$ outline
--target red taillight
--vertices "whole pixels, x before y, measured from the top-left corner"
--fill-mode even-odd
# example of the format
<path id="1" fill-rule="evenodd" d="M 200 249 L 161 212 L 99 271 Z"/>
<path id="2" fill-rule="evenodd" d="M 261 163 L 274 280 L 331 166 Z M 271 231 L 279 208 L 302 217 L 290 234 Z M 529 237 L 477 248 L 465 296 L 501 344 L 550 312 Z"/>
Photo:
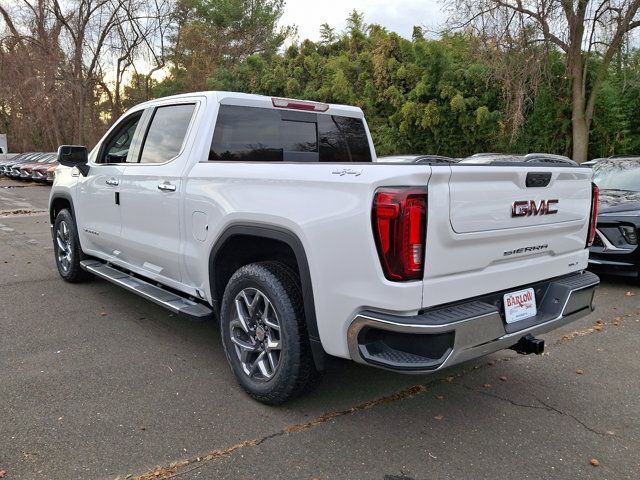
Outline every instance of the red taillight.
<path id="1" fill-rule="evenodd" d="M 272 102 L 273 106 L 279 108 L 285 108 L 309 111 L 326 112 L 329 108 L 328 104 L 306 101 L 298 100 L 293 100 L 282 98 L 277 98 L 273 97 Z"/>
<path id="2" fill-rule="evenodd" d="M 592 183 L 592 190 L 591 211 L 589 232 L 586 246 L 588 247 L 592 246 L 595 239 L 597 222 L 598 209 L 599 189 L 595 183 Z"/>
<path id="3" fill-rule="evenodd" d="M 397 188 L 382 188 L 377 191 L 374 198 L 373 211 L 373 226 L 377 249 L 384 272 L 387 279 L 397 281 L 421 279 L 424 269 L 427 195 L 425 190 L 412 187 L 399 187 Z"/>

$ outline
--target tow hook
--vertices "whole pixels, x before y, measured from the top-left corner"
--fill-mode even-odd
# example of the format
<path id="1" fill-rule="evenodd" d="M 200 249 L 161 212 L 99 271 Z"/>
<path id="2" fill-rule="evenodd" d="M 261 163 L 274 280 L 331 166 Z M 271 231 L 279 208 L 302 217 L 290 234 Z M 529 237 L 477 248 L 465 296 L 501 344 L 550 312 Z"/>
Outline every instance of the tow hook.
<path id="1" fill-rule="evenodd" d="M 520 354 L 532 354 L 541 355 L 544 351 L 544 340 L 536 338 L 531 335 L 526 335 L 520 339 L 517 343 L 510 348 Z"/>

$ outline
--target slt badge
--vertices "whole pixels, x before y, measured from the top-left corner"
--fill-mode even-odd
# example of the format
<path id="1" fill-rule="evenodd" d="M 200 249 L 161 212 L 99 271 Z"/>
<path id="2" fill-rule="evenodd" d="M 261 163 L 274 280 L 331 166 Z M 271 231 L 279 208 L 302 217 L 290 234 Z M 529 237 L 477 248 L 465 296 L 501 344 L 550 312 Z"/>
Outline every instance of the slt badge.
<path id="1" fill-rule="evenodd" d="M 342 169 L 333 171 L 332 174 L 335 175 L 343 176 L 347 175 L 360 176 L 364 170 L 360 169 L 356 169 L 344 168 Z"/>

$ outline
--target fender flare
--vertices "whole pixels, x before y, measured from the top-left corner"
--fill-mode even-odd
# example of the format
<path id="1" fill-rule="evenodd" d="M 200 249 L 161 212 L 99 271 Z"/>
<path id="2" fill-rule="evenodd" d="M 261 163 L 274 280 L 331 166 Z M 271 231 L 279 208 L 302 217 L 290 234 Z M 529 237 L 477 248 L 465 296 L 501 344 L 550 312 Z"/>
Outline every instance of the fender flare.
<path id="1" fill-rule="evenodd" d="M 209 279 L 213 278 L 217 254 L 231 237 L 239 235 L 266 238 L 282 242 L 289 246 L 295 255 L 300 277 L 307 330 L 316 367 L 320 370 L 324 369 L 328 356 L 322 346 L 319 334 L 314 299 L 312 281 L 306 253 L 303 245 L 297 235 L 285 228 L 261 224 L 244 223 L 229 225 L 217 239 L 210 253 L 209 262 Z M 219 313 L 221 299 L 217 298 L 212 281 L 210 283 L 212 303 Z"/>
<path id="2" fill-rule="evenodd" d="M 50 225 L 52 238 L 54 238 L 54 229 L 55 219 L 53 216 L 53 212 L 52 208 L 53 204 L 56 199 L 63 199 L 68 201 L 71 210 L 71 214 L 76 224 L 76 239 L 81 252 L 84 252 L 80 238 L 79 231 L 80 226 L 78 224 L 73 200 L 71 196 L 68 192 L 55 192 L 51 197 L 49 201 L 49 207 Z"/>
<path id="3" fill-rule="evenodd" d="M 66 192 L 55 192 L 51 197 L 49 201 L 49 210 L 50 222 L 52 226 L 54 224 L 55 220 L 52 215 L 52 207 L 55 200 L 59 199 L 63 199 L 69 202 L 71 208 L 71 212 L 74 219 L 77 218 L 75 213 L 75 209 L 73 200 L 70 194 Z"/>

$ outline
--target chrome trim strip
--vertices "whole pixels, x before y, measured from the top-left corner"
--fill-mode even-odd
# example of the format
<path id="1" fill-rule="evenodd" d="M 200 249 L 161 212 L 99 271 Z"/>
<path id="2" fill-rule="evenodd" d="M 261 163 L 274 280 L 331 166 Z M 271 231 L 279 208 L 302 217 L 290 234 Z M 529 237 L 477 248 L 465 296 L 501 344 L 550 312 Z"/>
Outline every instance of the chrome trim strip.
<path id="1" fill-rule="evenodd" d="M 630 251 L 627 249 L 625 249 L 617 247 L 611 243 L 605 235 L 598 229 L 596 229 L 596 233 L 604 245 L 604 250 L 621 251 Z"/>

